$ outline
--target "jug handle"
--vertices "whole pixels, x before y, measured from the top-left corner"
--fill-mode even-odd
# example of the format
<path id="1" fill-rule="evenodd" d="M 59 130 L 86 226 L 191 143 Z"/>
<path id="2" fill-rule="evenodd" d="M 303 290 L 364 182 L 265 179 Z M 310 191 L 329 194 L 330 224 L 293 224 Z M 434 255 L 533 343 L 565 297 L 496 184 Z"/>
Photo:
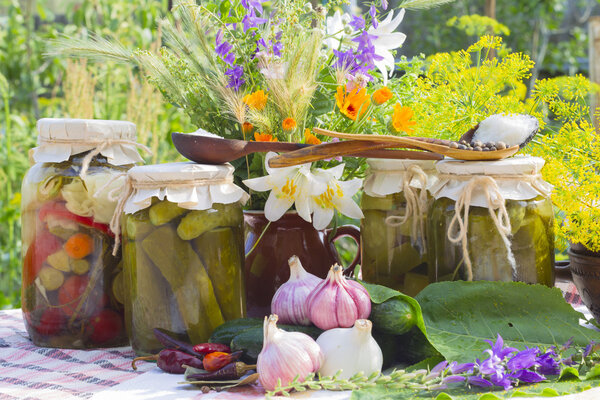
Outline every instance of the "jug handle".
<path id="1" fill-rule="evenodd" d="M 360 230 L 357 226 L 353 225 L 343 225 L 333 229 L 327 229 L 326 232 L 328 238 L 332 231 L 335 231 L 331 241 L 334 242 L 339 239 L 343 237 L 350 237 L 356 242 L 358 246 L 356 255 L 354 259 L 348 267 L 344 271 L 345 276 L 351 276 L 356 266 L 361 260 L 361 247 Z"/>

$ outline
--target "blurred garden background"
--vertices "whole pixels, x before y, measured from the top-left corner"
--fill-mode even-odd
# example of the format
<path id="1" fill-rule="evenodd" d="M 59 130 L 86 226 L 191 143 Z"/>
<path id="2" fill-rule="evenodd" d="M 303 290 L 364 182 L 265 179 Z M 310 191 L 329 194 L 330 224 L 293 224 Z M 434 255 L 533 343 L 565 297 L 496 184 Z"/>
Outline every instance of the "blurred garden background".
<path id="1" fill-rule="evenodd" d="M 157 51 L 162 43 L 156 20 L 167 15 L 172 4 L 165 0 L 0 0 L 0 187 L 0 308 L 15 308 L 20 306 L 21 257 L 20 250 L 20 187 L 22 178 L 29 166 L 28 150 L 36 145 L 36 120 L 43 117 L 123 119 L 137 124 L 139 141 L 154 150 L 147 162 L 176 161 L 179 157 L 169 142 L 171 131 L 195 131 L 188 117 L 174 105 L 166 103 L 162 95 L 144 79 L 144 71 L 127 66 L 107 62 L 97 63 L 47 56 L 49 43 L 60 36 L 85 37 L 91 32 L 117 39 L 126 47 Z M 600 16 L 600 0 L 501 0 L 458 0 L 440 8 L 419 12 L 408 12 L 399 28 L 408 38 L 396 57 L 429 56 L 439 52 L 453 51 L 467 47 L 483 34 L 492 33 L 503 37 L 505 48 L 499 50 L 527 53 L 536 64 L 530 81 L 544 77 L 581 74 L 588 77 L 590 68 L 588 23 L 596 16 Z M 370 3 L 354 1 L 343 7 L 368 9 Z M 528 96 L 532 87 L 523 87 L 522 97 Z"/>

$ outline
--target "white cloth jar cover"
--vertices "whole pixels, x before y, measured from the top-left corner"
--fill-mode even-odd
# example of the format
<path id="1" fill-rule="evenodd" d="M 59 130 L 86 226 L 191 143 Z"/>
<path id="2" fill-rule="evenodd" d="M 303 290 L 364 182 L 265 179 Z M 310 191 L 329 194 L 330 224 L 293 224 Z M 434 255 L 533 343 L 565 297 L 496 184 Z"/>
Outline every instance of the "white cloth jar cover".
<path id="1" fill-rule="evenodd" d="M 128 173 L 128 180 L 131 187 L 131 192 L 125 201 L 123 210 L 127 215 L 146 208 L 150 206 L 152 198 L 156 197 L 160 200 L 166 199 L 182 208 L 193 210 L 205 210 L 211 208 L 213 203 L 229 204 L 236 202 L 245 203 L 249 197 L 245 191 L 233 183 L 233 177 L 234 167 L 229 164 L 215 165 L 206 165 L 189 162 L 172 163 L 132 167 Z"/>
<path id="2" fill-rule="evenodd" d="M 437 182 L 431 186 L 430 191 L 435 198 L 448 197 L 456 202 L 471 180 L 486 176 L 493 177 L 498 187 L 498 191 L 504 200 L 528 200 L 540 196 L 549 197 L 552 191 L 552 185 L 544 181 L 541 174 L 545 161 L 541 158 L 526 156 L 516 156 L 508 159 L 496 161 L 474 161 L 444 160 L 436 162 L 436 167 L 439 174 Z M 469 205 L 474 206 L 488 208 L 489 206 L 483 186 L 476 186 L 473 191 Z M 493 200 L 499 200 L 494 198 L 494 193 L 490 193 Z"/>
<path id="3" fill-rule="evenodd" d="M 38 146 L 34 150 L 33 157 L 35 162 L 60 162 L 68 160 L 71 156 L 89 151 L 99 150 L 98 152 L 107 158 L 108 163 L 115 165 L 121 165 L 134 164 L 143 161 L 137 150 L 140 145 L 136 143 L 136 125 L 127 121 L 84 119 L 68 119 L 44 118 L 37 121 L 38 139 Z"/>
<path id="4" fill-rule="evenodd" d="M 429 160 L 407 160 L 385 159 L 368 159 L 369 171 L 364 184 L 364 192 L 370 196 L 377 197 L 388 196 L 386 195 L 403 192 L 405 180 L 411 178 L 409 185 L 416 189 L 423 189 L 422 179 L 419 179 L 419 168 L 427 177 L 425 188 L 429 190 L 437 181 L 435 166 L 435 161 Z"/>

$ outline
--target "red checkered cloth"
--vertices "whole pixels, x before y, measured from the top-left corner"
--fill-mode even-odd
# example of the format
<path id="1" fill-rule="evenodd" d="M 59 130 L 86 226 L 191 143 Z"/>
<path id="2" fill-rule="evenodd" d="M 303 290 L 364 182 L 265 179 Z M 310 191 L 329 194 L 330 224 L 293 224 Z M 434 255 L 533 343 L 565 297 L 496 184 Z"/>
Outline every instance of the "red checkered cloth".
<path id="1" fill-rule="evenodd" d="M 29 340 L 24 325 L 21 310 L 0 311 L 0 400 L 17 399 L 39 399 L 43 400 L 64 399 L 89 399 L 95 393 L 133 378 L 152 368 L 153 364 L 140 365 L 138 371 L 132 370 L 131 363 L 134 353 L 130 347 L 95 350 L 69 350 L 37 347 Z"/>

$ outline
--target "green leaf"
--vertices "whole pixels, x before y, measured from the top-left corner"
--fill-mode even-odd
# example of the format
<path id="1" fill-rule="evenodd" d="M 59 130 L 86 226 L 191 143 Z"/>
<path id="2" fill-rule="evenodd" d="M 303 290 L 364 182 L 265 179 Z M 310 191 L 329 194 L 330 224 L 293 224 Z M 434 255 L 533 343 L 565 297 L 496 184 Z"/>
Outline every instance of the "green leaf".
<path id="1" fill-rule="evenodd" d="M 600 377 L 600 365 L 594 365 L 586 374 L 584 378 L 584 380 L 588 380 Z"/>
<path id="2" fill-rule="evenodd" d="M 576 368 L 572 367 L 567 367 L 562 370 L 558 379 L 560 381 L 581 381 L 581 379 L 579 376 L 579 372 Z"/>
<path id="3" fill-rule="evenodd" d="M 436 396 L 435 400 L 454 400 L 451 396 L 444 392 L 443 392 Z"/>
<path id="4" fill-rule="evenodd" d="M 490 393 L 487 393 L 479 397 L 479 400 L 500 400 L 502 399 L 494 394 Z"/>
<path id="5" fill-rule="evenodd" d="M 429 341 L 448 361 L 469 362 L 481 357 L 484 350 L 489 348 L 489 344 L 484 340 L 495 340 L 500 333 L 506 345 L 522 349 L 535 346 L 544 347 L 563 344 L 572 337 L 575 345 L 584 346 L 593 340 L 600 341 L 600 333 L 578 325 L 582 314 L 574 310 L 563 298 L 559 289 L 516 282 L 489 282 L 485 281 L 469 282 L 454 281 L 431 284 L 422 291 L 416 298 L 421 307 Z"/>
<path id="6" fill-rule="evenodd" d="M 359 281 L 367 290 L 373 303 L 379 304 L 394 297 L 409 304 L 413 309 L 416 319 L 415 325 L 427 336 L 427 332 L 422 313 L 421 307 L 417 300 L 398 291 L 379 285 L 367 283 L 363 281 Z"/>

